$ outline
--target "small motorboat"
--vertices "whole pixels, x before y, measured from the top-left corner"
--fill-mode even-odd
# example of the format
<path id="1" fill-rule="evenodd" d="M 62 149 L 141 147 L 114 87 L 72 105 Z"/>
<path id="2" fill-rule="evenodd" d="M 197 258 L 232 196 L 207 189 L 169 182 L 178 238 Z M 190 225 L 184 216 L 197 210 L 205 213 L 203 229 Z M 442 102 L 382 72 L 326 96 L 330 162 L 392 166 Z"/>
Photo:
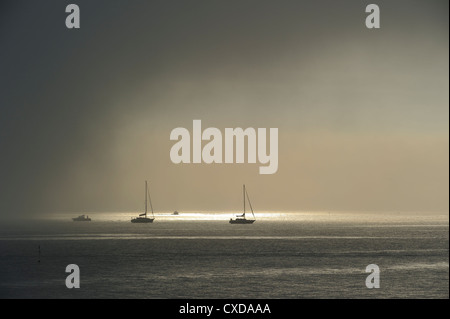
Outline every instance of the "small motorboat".
<path id="1" fill-rule="evenodd" d="M 90 219 L 89 216 L 82 214 L 84 215 L 81 215 L 75 218 L 72 218 L 73 221 L 91 221 L 91 217 Z"/>

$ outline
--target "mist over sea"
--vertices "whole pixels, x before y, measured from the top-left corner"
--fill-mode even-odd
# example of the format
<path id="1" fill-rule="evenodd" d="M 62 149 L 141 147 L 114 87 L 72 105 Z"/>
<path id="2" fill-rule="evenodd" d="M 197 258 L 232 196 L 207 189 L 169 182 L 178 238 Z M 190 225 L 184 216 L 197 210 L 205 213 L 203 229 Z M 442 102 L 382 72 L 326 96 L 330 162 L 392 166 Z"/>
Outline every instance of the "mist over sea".
<path id="1" fill-rule="evenodd" d="M 70 219 L 80 214 L 55 214 L 27 221 L 5 221 L 0 223 L 0 298 L 449 298 L 449 214 L 364 213 L 326 212 L 256 212 L 256 223 L 249 225 L 232 225 L 227 222 L 236 213 L 181 212 L 177 217 L 168 212 L 158 213 L 153 224 L 134 224 L 129 221 L 138 213 L 86 213 L 92 218 L 92 222 L 74 222 Z M 80 289 L 67 289 L 65 267 L 71 263 L 80 266 Z M 377 264 L 380 269 L 380 289 L 368 289 L 364 283 L 369 274 L 364 271 L 368 264 Z M 38 251 L 40 245 L 40 263 Z"/>

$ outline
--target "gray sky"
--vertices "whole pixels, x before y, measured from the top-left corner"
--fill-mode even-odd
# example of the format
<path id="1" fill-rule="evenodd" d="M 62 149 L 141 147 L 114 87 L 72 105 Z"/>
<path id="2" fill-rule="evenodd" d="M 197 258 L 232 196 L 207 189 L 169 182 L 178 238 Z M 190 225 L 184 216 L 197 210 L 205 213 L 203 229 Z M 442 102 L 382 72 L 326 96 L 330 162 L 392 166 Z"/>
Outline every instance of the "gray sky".
<path id="1" fill-rule="evenodd" d="M 149 179 L 155 210 L 220 210 L 241 208 L 241 184 L 246 183 L 255 208 L 261 210 L 335 210 L 448 211 L 449 144 L 448 1 L 376 1 L 381 10 L 381 30 L 367 30 L 365 24 L 365 1 L 35 1 L 2 1 L 0 8 L 0 214 L 10 214 L 59 211 L 116 211 L 141 209 L 144 180 Z M 275 175 L 259 175 L 255 164 L 175 165 L 169 159 L 170 131 L 177 126 L 192 129 L 192 119 L 201 119 L 203 127 L 279 127 L 279 169 Z M 65 6 L 70 3 L 79 4 L 81 11 L 81 29 L 71 31 L 65 27 Z"/>

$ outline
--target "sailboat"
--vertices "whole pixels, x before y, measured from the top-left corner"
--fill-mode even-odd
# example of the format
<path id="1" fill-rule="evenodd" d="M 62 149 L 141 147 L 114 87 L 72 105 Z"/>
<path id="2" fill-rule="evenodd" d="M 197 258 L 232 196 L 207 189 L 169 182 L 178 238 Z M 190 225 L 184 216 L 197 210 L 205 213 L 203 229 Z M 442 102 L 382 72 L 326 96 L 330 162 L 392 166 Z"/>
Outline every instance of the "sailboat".
<path id="1" fill-rule="evenodd" d="M 235 219 L 230 218 L 229 223 L 232 224 L 251 224 L 255 222 L 256 218 L 254 214 L 250 200 L 244 184 L 243 187 L 244 206 L 244 210 L 242 215 L 237 215 Z M 245 215 L 246 213 L 246 199 L 247 199 L 254 219 L 246 219 Z"/>
<path id="2" fill-rule="evenodd" d="M 137 217 L 132 219 L 131 222 L 134 223 L 152 223 L 154 220 L 155 219 L 152 205 L 150 195 L 148 189 L 147 181 L 145 181 L 145 212 L 141 214 Z M 147 215 L 147 199 L 149 200 L 151 209 L 152 217 L 153 218 L 148 218 Z"/>

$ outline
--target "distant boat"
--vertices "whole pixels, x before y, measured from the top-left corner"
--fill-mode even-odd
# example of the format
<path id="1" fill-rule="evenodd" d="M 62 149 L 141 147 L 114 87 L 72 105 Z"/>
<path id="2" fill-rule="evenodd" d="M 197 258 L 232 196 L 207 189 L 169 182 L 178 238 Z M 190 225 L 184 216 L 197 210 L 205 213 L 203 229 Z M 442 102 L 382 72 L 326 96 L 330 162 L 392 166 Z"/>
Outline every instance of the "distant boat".
<path id="1" fill-rule="evenodd" d="M 175 211 L 171 214 L 174 215 L 179 215 L 179 212 L 177 211 Z"/>
<path id="2" fill-rule="evenodd" d="M 73 221 L 91 221 L 91 217 L 90 219 L 89 216 L 83 215 L 81 215 L 75 218 L 72 218 Z"/>
<path id="3" fill-rule="evenodd" d="M 145 212 L 137 217 L 132 219 L 131 222 L 134 223 L 152 223 L 154 220 L 155 219 L 150 196 L 148 189 L 147 181 L 145 181 Z M 152 217 L 153 218 L 148 218 L 147 215 L 147 199 L 149 200 L 151 209 Z"/>
<path id="4" fill-rule="evenodd" d="M 245 185 L 243 185 L 244 208 L 242 215 L 237 215 L 235 219 L 230 218 L 229 223 L 232 224 L 251 224 L 255 222 L 256 218 L 254 214 L 250 200 L 248 194 L 246 190 Z M 254 219 L 246 219 L 245 214 L 246 216 L 246 200 L 247 198 Z"/>

